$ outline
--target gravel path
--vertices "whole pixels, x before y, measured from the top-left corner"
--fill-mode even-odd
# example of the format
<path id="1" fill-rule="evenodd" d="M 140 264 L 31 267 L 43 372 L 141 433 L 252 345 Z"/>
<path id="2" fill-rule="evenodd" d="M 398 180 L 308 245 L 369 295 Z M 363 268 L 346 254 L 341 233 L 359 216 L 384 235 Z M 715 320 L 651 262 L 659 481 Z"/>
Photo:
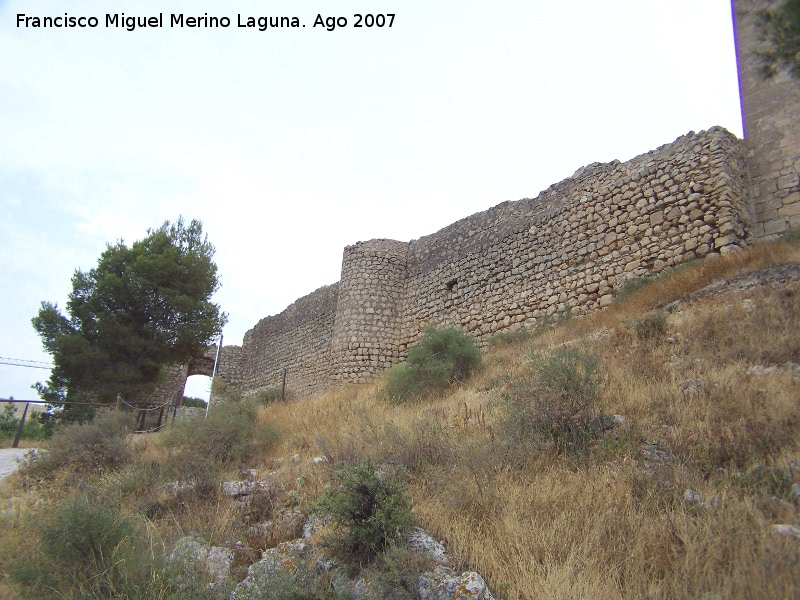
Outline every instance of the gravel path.
<path id="1" fill-rule="evenodd" d="M 0 481 L 17 470 L 19 465 L 18 460 L 23 458 L 25 454 L 31 450 L 31 448 L 20 448 L 16 449 L 0 449 Z"/>

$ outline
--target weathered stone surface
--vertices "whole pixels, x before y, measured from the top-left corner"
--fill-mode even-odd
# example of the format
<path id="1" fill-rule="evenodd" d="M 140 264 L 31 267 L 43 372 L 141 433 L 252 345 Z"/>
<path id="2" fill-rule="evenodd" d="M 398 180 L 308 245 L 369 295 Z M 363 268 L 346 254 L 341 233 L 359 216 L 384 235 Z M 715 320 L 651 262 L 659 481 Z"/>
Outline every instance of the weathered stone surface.
<path id="1" fill-rule="evenodd" d="M 698 504 L 702 502 L 702 496 L 698 492 L 688 489 L 684 491 L 683 497 L 685 502 L 689 504 Z"/>
<path id="2" fill-rule="evenodd" d="M 589 422 L 590 427 L 597 433 L 602 433 L 611 429 L 617 425 L 617 420 L 612 416 L 605 414 L 599 414 L 592 417 Z"/>
<path id="3" fill-rule="evenodd" d="M 759 43 L 758 15 L 760 10 L 770 6 L 770 0 L 735 0 L 734 7 L 737 53 L 741 98 L 744 111 L 745 141 L 747 149 L 747 161 L 751 178 L 749 187 L 754 217 L 749 234 L 755 239 L 777 235 L 791 228 L 796 229 L 800 224 L 792 221 L 792 215 L 797 214 L 792 206 L 799 201 L 794 198 L 787 201 L 787 192 L 797 191 L 800 160 L 800 81 L 783 72 L 766 81 L 762 75 L 760 59 L 753 50 Z"/>
<path id="4" fill-rule="evenodd" d="M 798 538 L 800 538 L 800 527 L 795 526 L 791 525 L 781 524 L 776 524 L 772 526 L 773 532 L 783 535 Z"/>
<path id="5" fill-rule="evenodd" d="M 168 562 L 180 564 L 184 568 L 199 568 L 207 573 L 213 582 L 221 582 L 230 574 L 230 570 L 234 560 L 234 555 L 230 549 L 218 546 L 209 547 L 193 537 L 187 536 L 180 539 L 168 557 Z"/>
<path id="6" fill-rule="evenodd" d="M 472 572 L 466 572 L 458 575 L 450 568 L 440 565 L 432 571 L 420 576 L 418 581 L 420 600 L 494 600 L 484 580 L 479 574 Z"/>
<path id="7" fill-rule="evenodd" d="M 292 542 L 285 542 L 263 552 L 262 557 L 259 561 L 250 565 L 244 580 L 238 584 L 231 595 L 231 600 L 257 600 L 264 597 L 267 593 L 276 594 L 275 584 L 286 579 L 279 577 L 283 573 L 289 576 L 297 576 L 297 560 L 308 555 L 309 546 L 302 540 L 296 540 Z"/>
<path id="8" fill-rule="evenodd" d="M 407 539 L 409 548 L 416 553 L 441 563 L 447 563 L 447 558 L 445 548 L 441 543 L 431 537 L 427 532 L 420 528 L 415 528 L 408 534 Z"/>

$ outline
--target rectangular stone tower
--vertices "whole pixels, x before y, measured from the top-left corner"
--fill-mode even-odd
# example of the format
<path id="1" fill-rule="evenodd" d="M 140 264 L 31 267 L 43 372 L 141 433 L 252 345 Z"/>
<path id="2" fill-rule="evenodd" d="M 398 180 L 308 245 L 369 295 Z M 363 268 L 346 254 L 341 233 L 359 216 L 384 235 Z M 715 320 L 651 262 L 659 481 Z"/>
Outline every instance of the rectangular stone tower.
<path id="1" fill-rule="evenodd" d="M 769 239 L 787 231 L 800 229 L 800 187 L 798 177 L 800 169 L 800 80 L 791 77 L 788 72 L 781 71 L 774 78 L 766 79 L 762 73 L 760 57 L 756 53 L 762 43 L 759 39 L 758 17 L 761 11 L 780 6 L 784 1 L 756 0 L 732 0 L 740 90 L 747 152 L 747 160 L 751 178 L 750 195 L 754 220 L 751 233 L 753 239 Z"/>

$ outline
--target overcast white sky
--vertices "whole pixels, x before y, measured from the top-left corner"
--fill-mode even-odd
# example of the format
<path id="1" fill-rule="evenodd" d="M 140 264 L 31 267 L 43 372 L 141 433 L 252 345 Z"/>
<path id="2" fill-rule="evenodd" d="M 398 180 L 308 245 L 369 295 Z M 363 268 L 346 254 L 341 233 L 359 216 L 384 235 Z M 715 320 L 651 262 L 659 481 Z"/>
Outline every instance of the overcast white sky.
<path id="1" fill-rule="evenodd" d="M 503 201 L 531 197 L 591 162 L 629 159 L 689 132 L 720 125 L 742 137 L 729 0 L 579 0 L 555 2 L 513 0 L 295 1 L 117 0 L 0 0 L 0 285 L 0 357 L 50 360 L 29 322 L 44 299 L 65 305 L 74 269 L 91 270 L 107 242 L 140 240 L 149 228 L 179 217 L 200 219 L 214 246 L 222 287 L 215 299 L 229 315 L 225 344 L 240 344 L 244 333 L 262 317 L 279 313 L 297 298 L 339 279 L 343 246 L 371 238 L 415 239 Z M 36 398 L 30 384 L 48 378 L 47 371 L 0 365 L 0 397 Z M 17 27 L 17 15 L 61 17 L 98 17 L 98 28 L 41 29 Z M 109 9 L 136 17 L 164 14 L 164 28 L 128 30 L 104 27 Z M 260 30 L 237 27 L 238 16 L 297 16 L 305 28 Z M 169 14 L 230 17 L 229 28 L 169 28 Z M 354 13 L 396 14 L 392 28 L 354 28 Z M 348 26 L 331 31 L 313 25 L 317 15 L 346 17 Z"/>

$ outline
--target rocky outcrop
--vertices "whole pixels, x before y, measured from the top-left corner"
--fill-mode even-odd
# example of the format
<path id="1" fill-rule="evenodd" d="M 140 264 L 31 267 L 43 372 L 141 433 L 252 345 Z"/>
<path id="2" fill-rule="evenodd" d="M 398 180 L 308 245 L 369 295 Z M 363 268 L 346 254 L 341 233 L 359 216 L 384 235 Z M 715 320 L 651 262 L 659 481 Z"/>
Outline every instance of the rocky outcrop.
<path id="1" fill-rule="evenodd" d="M 245 578 L 237 584 L 229 580 L 234 559 L 234 551 L 225 547 L 207 545 L 193 535 L 180 538 L 167 560 L 185 570 L 193 569 L 206 575 L 209 586 L 218 589 L 232 589 L 230 600 L 254 600 L 264 597 L 268 590 L 270 597 L 279 597 L 282 589 L 287 594 L 298 587 L 308 588 L 313 585 L 312 579 L 322 576 L 337 593 L 359 600 L 378 600 L 391 596 L 384 583 L 374 572 L 366 571 L 353 575 L 345 565 L 321 552 L 315 545 L 316 536 L 323 523 L 317 516 L 310 516 L 303 527 L 303 537 L 287 542 L 283 542 L 263 552 L 261 558 L 248 567 Z M 457 572 L 452 568 L 444 546 L 422 529 L 416 528 L 409 533 L 406 540 L 410 551 L 425 559 L 429 568 L 416 576 L 416 593 L 423 600 L 494 600 L 485 580 L 476 572 Z M 230 484 L 229 489 L 240 487 Z"/>

